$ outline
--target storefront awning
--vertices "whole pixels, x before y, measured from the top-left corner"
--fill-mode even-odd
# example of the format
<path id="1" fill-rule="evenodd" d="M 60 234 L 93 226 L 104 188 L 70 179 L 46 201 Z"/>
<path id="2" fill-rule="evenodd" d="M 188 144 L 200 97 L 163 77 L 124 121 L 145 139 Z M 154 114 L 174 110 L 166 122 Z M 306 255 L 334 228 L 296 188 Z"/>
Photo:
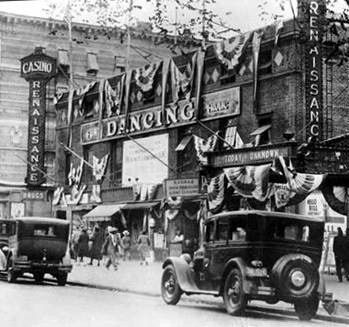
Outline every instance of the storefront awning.
<path id="1" fill-rule="evenodd" d="M 121 208 L 124 210 L 128 210 L 145 209 L 149 209 L 155 207 L 159 202 L 139 202 L 135 203 L 130 203 L 126 204 Z"/>
<path id="2" fill-rule="evenodd" d="M 112 215 L 124 208 L 125 204 L 117 204 L 113 205 L 100 205 L 95 208 L 83 216 L 90 221 L 98 221 L 109 220 Z"/>

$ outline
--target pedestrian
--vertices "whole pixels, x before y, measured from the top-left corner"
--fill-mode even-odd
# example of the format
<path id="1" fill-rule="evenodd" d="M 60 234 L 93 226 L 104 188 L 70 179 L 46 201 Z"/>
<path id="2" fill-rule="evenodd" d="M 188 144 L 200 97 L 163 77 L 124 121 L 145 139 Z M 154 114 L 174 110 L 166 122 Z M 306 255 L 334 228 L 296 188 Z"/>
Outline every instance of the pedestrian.
<path id="1" fill-rule="evenodd" d="M 93 230 L 92 234 L 90 238 L 91 245 L 90 254 L 90 265 L 93 265 L 93 260 L 96 259 L 97 261 L 97 266 L 100 266 L 100 261 L 102 257 L 101 252 L 104 239 L 103 234 L 98 225 L 96 225 Z"/>
<path id="2" fill-rule="evenodd" d="M 343 264 L 346 280 L 349 281 L 349 228 L 347 228 L 345 238 L 344 236 L 343 249 Z"/>
<path id="3" fill-rule="evenodd" d="M 119 241 L 117 235 L 117 228 L 110 226 L 107 227 L 108 235 L 105 240 L 102 247 L 102 254 L 106 255 L 107 256 L 107 260 L 105 265 L 108 270 L 110 266 L 112 264 L 115 270 L 119 269 L 118 268 L 118 259 L 117 261 L 119 246 Z"/>
<path id="4" fill-rule="evenodd" d="M 123 235 L 121 239 L 121 245 L 123 252 L 123 259 L 124 261 L 129 260 L 131 259 L 131 255 L 130 252 L 132 243 L 131 240 L 130 234 L 126 229 L 124 232 L 123 230 Z"/>
<path id="5" fill-rule="evenodd" d="M 143 231 L 139 236 L 137 240 L 138 250 L 140 254 L 141 260 L 140 264 L 143 265 L 143 264 L 148 265 L 148 261 L 150 257 L 150 247 L 151 243 L 146 231 Z"/>
<path id="6" fill-rule="evenodd" d="M 86 226 L 81 229 L 81 231 L 78 238 L 78 242 L 77 246 L 78 248 L 77 252 L 78 252 L 77 256 L 78 256 L 80 262 L 83 262 L 84 257 L 89 255 L 89 250 L 88 246 L 89 238 Z"/>
<path id="7" fill-rule="evenodd" d="M 70 247 L 71 251 L 70 253 L 72 258 L 76 261 L 77 261 L 78 255 L 78 241 L 80 233 L 80 231 L 79 227 L 77 227 L 73 230 L 70 243 Z"/>
<path id="8" fill-rule="evenodd" d="M 342 275 L 343 261 L 345 249 L 344 247 L 345 245 L 345 240 L 342 229 L 339 226 L 337 229 L 337 236 L 334 237 L 333 246 L 333 250 L 335 258 L 336 270 L 337 275 L 339 282 L 342 282 Z"/>

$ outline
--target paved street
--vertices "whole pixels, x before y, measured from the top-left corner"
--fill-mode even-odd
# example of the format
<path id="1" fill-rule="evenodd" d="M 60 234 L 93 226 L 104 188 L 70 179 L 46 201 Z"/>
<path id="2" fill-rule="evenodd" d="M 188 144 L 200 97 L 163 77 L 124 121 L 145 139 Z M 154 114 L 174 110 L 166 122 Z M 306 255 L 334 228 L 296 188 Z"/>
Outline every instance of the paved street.
<path id="1" fill-rule="evenodd" d="M 218 305 L 208 305 L 182 301 L 176 306 L 166 306 L 159 297 L 144 296 L 128 293 L 72 286 L 60 287 L 46 282 L 42 285 L 35 285 L 32 280 L 22 280 L 15 284 L 8 284 L 4 281 L 0 281 L 1 294 L 0 301 L 0 318 L 1 326 L 10 327 L 77 327 L 81 326 L 86 327 L 99 326 L 103 327 L 118 326 L 132 327 L 134 326 L 151 327 L 159 326 L 163 327 L 194 326 L 207 327 L 212 326 L 257 327 L 302 326 L 346 326 L 343 324 L 320 320 L 313 320 L 309 322 L 301 322 L 293 315 L 283 315 L 272 313 L 263 313 L 259 311 L 249 310 L 244 317 L 231 317 L 227 315 L 222 307 Z"/>

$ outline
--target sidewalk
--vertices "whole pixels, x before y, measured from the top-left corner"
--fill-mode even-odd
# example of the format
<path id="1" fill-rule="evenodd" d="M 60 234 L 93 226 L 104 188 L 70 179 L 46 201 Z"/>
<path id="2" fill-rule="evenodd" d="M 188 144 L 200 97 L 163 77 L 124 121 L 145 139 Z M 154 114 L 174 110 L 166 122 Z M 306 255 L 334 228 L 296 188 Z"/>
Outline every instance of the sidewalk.
<path id="1" fill-rule="evenodd" d="M 147 266 L 140 265 L 139 261 L 122 262 L 117 271 L 107 269 L 101 265 L 100 267 L 87 265 L 87 262 L 83 263 L 75 263 L 72 271 L 68 277 L 68 282 L 74 284 L 107 289 L 124 292 L 128 292 L 156 297 L 161 295 L 160 287 L 160 283 L 162 271 L 162 263 L 158 262 L 154 262 Z M 327 292 L 332 292 L 335 299 L 341 302 L 349 304 L 349 282 L 339 283 L 335 275 L 325 275 L 326 285 Z M 223 305 L 222 298 L 216 298 L 211 296 L 195 295 L 190 296 L 183 296 L 183 300 L 190 301 L 211 303 L 217 305 Z M 292 305 L 284 302 L 280 302 L 275 306 L 266 305 L 270 310 L 275 309 L 294 311 Z M 336 314 L 343 317 L 349 317 L 349 306 L 348 312 L 341 310 Z M 323 316 L 329 316 L 325 310 L 320 306 L 319 314 Z M 253 305 L 259 305 L 259 302 L 253 302 Z"/>

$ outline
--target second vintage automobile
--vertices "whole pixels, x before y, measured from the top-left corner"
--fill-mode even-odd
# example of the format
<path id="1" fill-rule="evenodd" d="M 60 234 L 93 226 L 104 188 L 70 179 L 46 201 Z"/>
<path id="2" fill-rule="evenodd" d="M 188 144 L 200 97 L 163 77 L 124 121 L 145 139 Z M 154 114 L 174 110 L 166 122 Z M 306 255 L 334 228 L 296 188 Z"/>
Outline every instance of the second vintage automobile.
<path id="1" fill-rule="evenodd" d="M 273 304 L 282 301 L 294 304 L 296 313 L 301 320 L 309 320 L 314 317 L 318 309 L 320 299 L 331 298 L 323 291 L 324 285 L 318 270 L 321 261 L 324 227 L 324 221 L 314 217 L 309 217 L 288 213 L 260 211 L 231 211 L 214 215 L 206 219 L 202 232 L 202 243 L 192 258 L 187 254 L 177 257 L 168 257 L 163 264 L 163 271 L 161 283 L 162 297 L 166 303 L 174 305 L 179 301 L 182 294 L 203 294 L 223 297 L 226 310 L 231 315 L 242 314 L 249 300 L 261 300 Z"/>
<path id="2" fill-rule="evenodd" d="M 8 282 L 12 283 L 24 273 L 28 273 L 32 274 L 36 282 L 42 282 L 45 274 L 50 274 L 57 279 L 58 285 L 65 286 L 68 274 L 72 269 L 68 248 L 69 232 L 69 222 L 59 219 L 53 218 L 31 217 L 26 217 L 13 219 L 8 225 L 8 245 L 4 251 L 7 261 L 5 269 L 1 272 L 7 275 Z"/>

